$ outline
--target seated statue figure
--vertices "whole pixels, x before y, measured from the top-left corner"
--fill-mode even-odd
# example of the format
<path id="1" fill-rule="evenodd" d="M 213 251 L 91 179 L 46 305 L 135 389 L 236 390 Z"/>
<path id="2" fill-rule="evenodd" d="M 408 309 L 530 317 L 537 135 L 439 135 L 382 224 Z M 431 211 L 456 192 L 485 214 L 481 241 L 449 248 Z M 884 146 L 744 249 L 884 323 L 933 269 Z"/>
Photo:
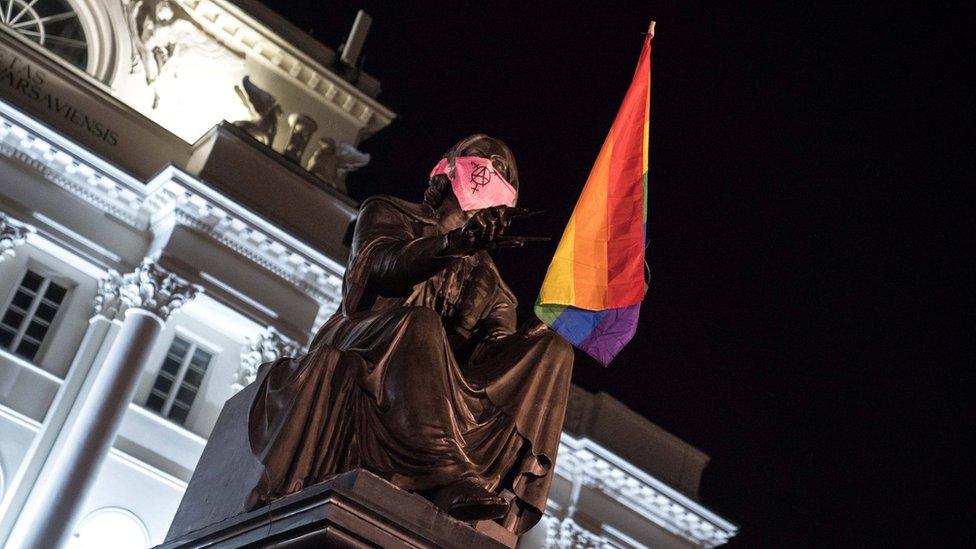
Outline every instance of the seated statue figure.
<path id="1" fill-rule="evenodd" d="M 362 204 L 344 282 L 342 306 L 316 335 L 307 354 L 268 363 L 249 414 L 248 435 L 252 451 L 266 471 L 247 501 L 250 510 L 349 469 L 365 468 L 403 489 L 421 493 L 441 509 L 461 520 L 501 519 L 501 523 L 519 535 L 537 522 L 545 509 L 570 386 L 573 355 L 570 345 L 537 320 L 517 328 L 515 297 L 503 281 L 487 250 L 523 244 L 514 237 L 504 237 L 519 186 L 514 156 L 503 142 L 484 135 L 473 135 L 452 146 L 433 172 L 422 205 L 387 196 L 373 196 Z"/>

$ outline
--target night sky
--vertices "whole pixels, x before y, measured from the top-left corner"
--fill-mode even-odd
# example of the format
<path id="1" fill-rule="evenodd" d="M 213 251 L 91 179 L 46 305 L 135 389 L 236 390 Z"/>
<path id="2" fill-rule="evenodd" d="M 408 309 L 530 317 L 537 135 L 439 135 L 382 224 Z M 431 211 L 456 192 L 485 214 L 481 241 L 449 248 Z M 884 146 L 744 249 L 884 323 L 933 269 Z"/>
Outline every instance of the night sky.
<path id="1" fill-rule="evenodd" d="M 405 2 L 328 2 L 271 2 L 267 4 L 333 49 L 341 44 L 360 6 L 375 18 L 365 49 L 364 69 L 384 83 L 380 100 L 399 115 L 392 125 L 361 145 L 374 161 L 348 180 L 355 199 L 381 192 L 420 202 L 430 167 L 449 146 L 465 135 L 482 131 L 505 140 L 516 153 L 521 178 L 520 205 L 549 211 L 544 218 L 517 228 L 517 233 L 559 237 L 630 81 L 648 21 L 659 22 L 653 50 L 648 259 L 651 275 L 637 336 L 607 369 L 578 353 L 573 381 L 590 391 L 605 391 L 712 457 L 702 479 L 701 502 L 742 527 L 729 547 L 801 547 L 933 545 L 961 517 L 933 511 L 945 488 L 928 474 L 947 465 L 941 458 L 923 457 L 923 448 L 948 444 L 948 436 L 935 419 L 957 412 L 909 347 L 928 344 L 940 326 L 908 331 L 900 322 L 924 297 L 894 287 L 918 275 L 900 249 L 880 249 L 878 243 L 901 239 L 893 222 L 906 218 L 925 201 L 923 188 L 899 188 L 900 200 L 890 199 L 894 187 L 907 173 L 897 146 L 919 114 L 894 107 L 898 85 L 914 75 L 902 28 L 885 11 L 856 8 L 843 13 L 807 6 L 708 6 L 692 2 L 568 2 L 558 7 L 526 7 L 526 3 L 411 5 Z M 521 318 L 527 318 L 556 243 L 496 254 L 501 271 L 519 298 Z M 881 123 L 895 125 L 897 132 L 877 131 Z"/>

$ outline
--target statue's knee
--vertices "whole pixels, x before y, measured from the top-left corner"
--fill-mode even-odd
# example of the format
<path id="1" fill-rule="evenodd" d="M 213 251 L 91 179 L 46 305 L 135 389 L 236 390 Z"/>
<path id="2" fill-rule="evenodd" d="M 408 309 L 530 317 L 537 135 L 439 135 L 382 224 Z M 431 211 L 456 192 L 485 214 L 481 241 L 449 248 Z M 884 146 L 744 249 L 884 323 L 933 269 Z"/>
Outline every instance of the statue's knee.
<path id="1" fill-rule="evenodd" d="M 573 346 L 561 336 L 549 328 L 547 328 L 539 332 L 538 336 L 542 342 L 547 348 L 546 354 L 556 358 L 573 357 Z"/>

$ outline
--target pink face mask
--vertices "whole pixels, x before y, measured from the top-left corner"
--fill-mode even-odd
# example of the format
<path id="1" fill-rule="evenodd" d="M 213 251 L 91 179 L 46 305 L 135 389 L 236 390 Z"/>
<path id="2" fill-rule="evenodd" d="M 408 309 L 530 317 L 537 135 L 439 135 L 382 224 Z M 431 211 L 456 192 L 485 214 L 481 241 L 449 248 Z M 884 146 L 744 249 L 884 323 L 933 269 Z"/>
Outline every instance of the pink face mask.
<path id="1" fill-rule="evenodd" d="M 455 157 L 453 178 L 451 178 L 449 160 L 443 157 L 430 173 L 431 177 L 440 174 L 446 175 L 451 179 L 453 190 L 463 211 L 471 211 L 496 206 L 514 206 L 517 192 L 501 173 L 494 169 L 490 159 L 472 156 Z"/>

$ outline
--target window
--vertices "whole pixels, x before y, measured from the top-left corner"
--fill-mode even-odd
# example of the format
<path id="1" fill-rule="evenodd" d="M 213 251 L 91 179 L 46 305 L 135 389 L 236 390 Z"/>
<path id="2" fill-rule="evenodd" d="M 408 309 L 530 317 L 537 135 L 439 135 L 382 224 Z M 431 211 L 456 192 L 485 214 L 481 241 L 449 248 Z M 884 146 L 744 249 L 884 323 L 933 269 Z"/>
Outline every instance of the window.
<path id="1" fill-rule="evenodd" d="M 5 3 L 0 0 L 0 25 L 5 26 L 11 31 L 38 44 L 83 70 L 87 68 L 89 47 L 81 19 L 68 0 L 10 0 Z"/>
<path id="2" fill-rule="evenodd" d="M 145 406 L 180 424 L 185 423 L 194 400 L 202 384 L 203 379 L 214 355 L 194 343 L 179 336 L 175 337 L 163 362 L 146 402 Z"/>
<path id="3" fill-rule="evenodd" d="M 32 270 L 27 270 L 8 307 L 0 322 L 0 345 L 32 361 L 36 356 L 44 339 L 51 327 L 53 320 L 67 293 L 67 289 Z"/>

